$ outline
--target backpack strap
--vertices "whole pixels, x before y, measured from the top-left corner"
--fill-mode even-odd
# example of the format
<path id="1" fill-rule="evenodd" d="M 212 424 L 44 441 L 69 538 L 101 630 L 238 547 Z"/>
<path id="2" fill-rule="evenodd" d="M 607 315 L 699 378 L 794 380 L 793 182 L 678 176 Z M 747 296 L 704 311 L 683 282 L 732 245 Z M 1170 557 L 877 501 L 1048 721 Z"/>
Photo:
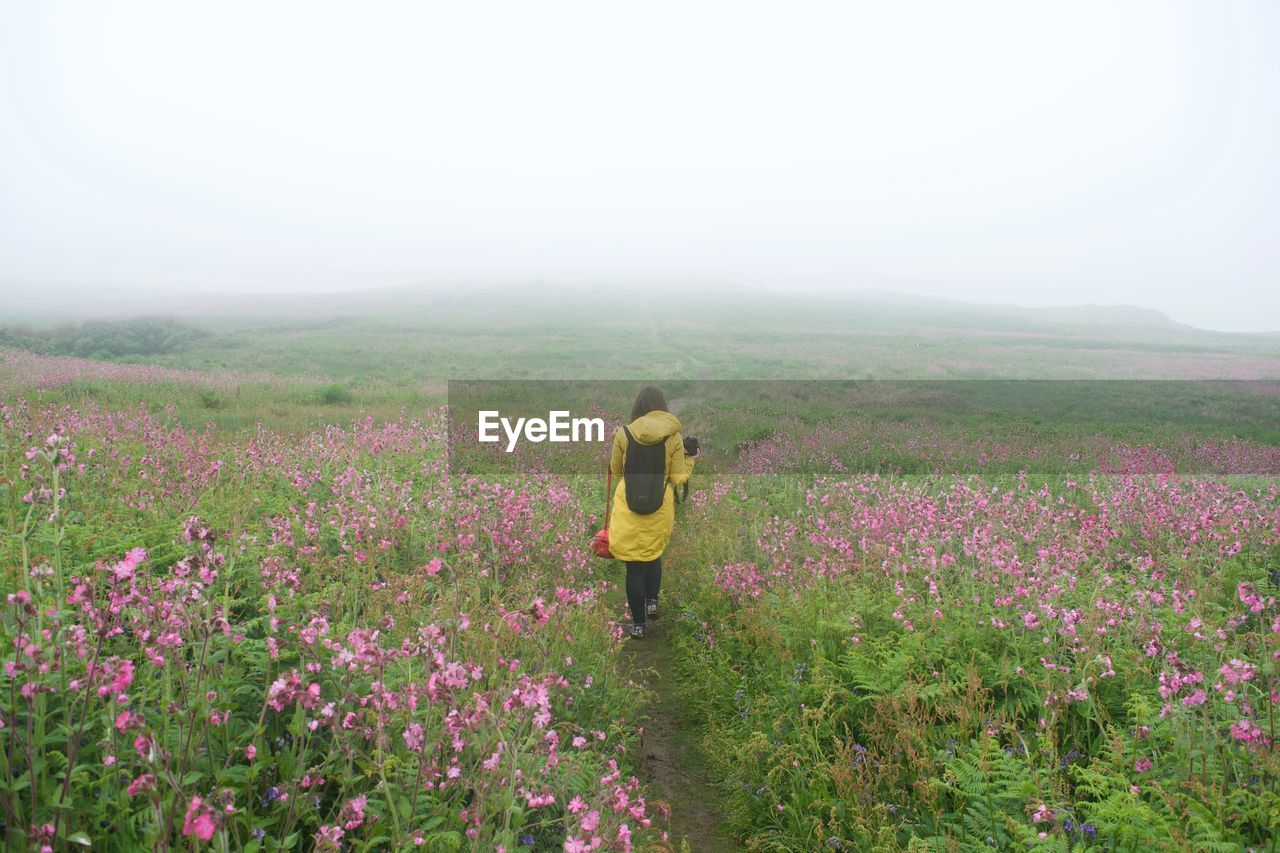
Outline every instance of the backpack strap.
<path id="1" fill-rule="evenodd" d="M 606 531 L 609 527 L 611 515 L 612 481 L 612 470 L 608 463 L 606 463 L 607 476 L 606 497 L 606 511 L 604 519 L 604 528 Z"/>

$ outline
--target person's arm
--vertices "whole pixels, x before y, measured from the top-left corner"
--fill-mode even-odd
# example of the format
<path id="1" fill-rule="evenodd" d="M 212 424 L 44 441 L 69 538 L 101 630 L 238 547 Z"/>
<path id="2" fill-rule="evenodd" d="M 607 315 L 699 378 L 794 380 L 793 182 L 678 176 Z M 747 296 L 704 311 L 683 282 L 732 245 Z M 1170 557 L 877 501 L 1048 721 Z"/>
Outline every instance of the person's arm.
<path id="1" fill-rule="evenodd" d="M 667 440 L 669 481 L 674 485 L 678 486 L 687 482 L 693 472 L 695 461 L 693 457 L 687 456 L 684 449 L 683 438 L 679 432 Z"/>
<path id="2" fill-rule="evenodd" d="M 625 437 L 622 430 L 618 429 L 615 433 L 610 458 L 609 469 L 615 478 L 621 478 L 623 474 L 625 446 Z"/>

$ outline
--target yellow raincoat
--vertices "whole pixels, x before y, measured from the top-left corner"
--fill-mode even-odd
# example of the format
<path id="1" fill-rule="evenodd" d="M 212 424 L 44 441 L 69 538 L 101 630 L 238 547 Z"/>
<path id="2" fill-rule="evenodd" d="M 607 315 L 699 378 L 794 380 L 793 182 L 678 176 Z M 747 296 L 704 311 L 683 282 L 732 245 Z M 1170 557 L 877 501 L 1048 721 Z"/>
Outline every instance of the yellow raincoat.
<path id="1" fill-rule="evenodd" d="M 685 456 L 680 420 L 668 412 L 655 410 L 626 425 L 639 443 L 653 445 L 665 438 L 667 482 L 662 506 L 652 514 L 636 514 L 627 507 L 623 474 L 628 439 L 621 427 L 615 432 L 609 468 L 617 482 L 609 526 L 610 549 L 616 559 L 631 562 L 646 562 L 659 558 L 669 543 L 673 528 L 675 515 L 673 486 L 686 483 L 694 469 L 694 460 Z"/>

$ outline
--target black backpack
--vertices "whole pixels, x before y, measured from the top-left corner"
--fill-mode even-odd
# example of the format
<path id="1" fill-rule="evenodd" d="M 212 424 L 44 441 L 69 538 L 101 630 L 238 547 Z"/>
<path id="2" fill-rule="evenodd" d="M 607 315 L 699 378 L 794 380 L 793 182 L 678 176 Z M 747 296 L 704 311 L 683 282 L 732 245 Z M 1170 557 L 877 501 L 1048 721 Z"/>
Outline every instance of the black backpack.
<path id="1" fill-rule="evenodd" d="M 633 512 L 644 515 L 655 513 L 663 504 L 666 484 L 666 438 L 653 445 L 640 444 L 626 426 L 622 426 L 628 440 L 623 472 L 627 506 Z"/>

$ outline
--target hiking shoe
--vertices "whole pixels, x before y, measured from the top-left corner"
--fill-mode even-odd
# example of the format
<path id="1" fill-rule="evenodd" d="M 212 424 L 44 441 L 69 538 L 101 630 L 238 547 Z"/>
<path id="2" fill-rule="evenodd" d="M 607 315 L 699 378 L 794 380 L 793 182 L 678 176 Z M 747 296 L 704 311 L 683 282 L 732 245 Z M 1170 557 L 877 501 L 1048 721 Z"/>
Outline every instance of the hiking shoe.
<path id="1" fill-rule="evenodd" d="M 646 635 L 646 626 L 643 624 L 633 624 L 630 629 L 630 638 L 634 640 L 644 639 Z"/>
<path id="2" fill-rule="evenodd" d="M 646 602 L 646 612 L 647 620 L 653 620 L 658 618 L 658 604 L 657 599 L 648 599 Z"/>

